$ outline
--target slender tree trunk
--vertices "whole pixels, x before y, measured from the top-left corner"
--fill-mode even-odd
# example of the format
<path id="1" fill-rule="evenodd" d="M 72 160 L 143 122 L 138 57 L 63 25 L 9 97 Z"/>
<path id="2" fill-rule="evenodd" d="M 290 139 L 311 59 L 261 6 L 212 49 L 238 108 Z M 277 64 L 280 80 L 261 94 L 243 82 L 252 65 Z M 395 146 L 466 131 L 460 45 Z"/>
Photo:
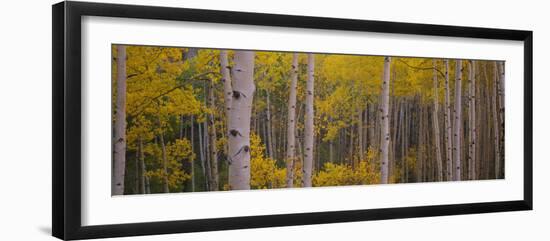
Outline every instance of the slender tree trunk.
<path id="1" fill-rule="evenodd" d="M 267 139 L 267 146 L 268 154 L 269 158 L 274 159 L 274 151 L 273 136 L 271 118 L 270 95 L 269 90 L 266 90 L 266 109 Z"/>
<path id="2" fill-rule="evenodd" d="M 380 159 L 381 167 L 381 184 L 387 184 L 389 180 L 388 171 L 388 149 L 390 141 L 389 118 L 388 106 L 389 104 L 390 69 L 391 57 L 384 57 L 384 69 L 382 85 L 380 117 L 381 131 L 381 155 Z"/>
<path id="3" fill-rule="evenodd" d="M 349 128 L 349 163 L 352 168 L 354 167 L 354 157 L 353 153 L 354 149 L 354 127 L 352 123 Z"/>
<path id="4" fill-rule="evenodd" d="M 398 136 L 400 128 L 398 124 L 400 112 L 400 104 L 401 100 L 394 95 L 394 89 L 392 86 L 392 95 L 394 100 L 392 110 L 393 114 L 390 120 L 393 124 L 390 133 L 392 133 L 390 142 L 391 148 L 391 156 L 389 168 L 390 178 L 390 182 L 397 182 L 397 174 L 395 171 L 397 168 L 398 144 L 399 144 L 398 140 Z M 392 78 L 392 85 L 395 86 L 396 74 L 395 68 L 392 73 L 395 75 Z"/>
<path id="5" fill-rule="evenodd" d="M 232 88 L 231 77 L 231 67 L 229 66 L 228 59 L 228 55 L 227 50 L 221 50 L 220 53 L 220 64 L 222 79 L 223 84 L 224 82 L 224 99 L 225 109 L 226 113 L 229 113 L 231 109 L 232 97 L 233 92 Z M 227 115 L 227 122 L 230 119 Z"/>
<path id="6" fill-rule="evenodd" d="M 409 148 L 411 131 L 411 127 L 410 125 L 412 117 L 411 116 L 410 104 L 409 101 L 407 101 L 404 108 L 405 108 L 405 128 L 406 128 L 404 136 L 404 158 L 405 156 L 404 165 L 404 182 L 407 183 L 409 179 L 408 172 L 408 164 L 406 158 L 408 157 L 409 153 Z"/>
<path id="7" fill-rule="evenodd" d="M 243 190 L 250 189 L 250 126 L 253 98 L 255 90 L 254 78 L 254 63 L 255 53 L 252 51 L 235 51 L 234 61 L 235 65 L 233 79 L 233 96 L 230 115 L 229 138 L 229 153 L 230 157 L 228 178 L 229 176 L 229 188 L 232 190 Z"/>
<path id="8" fill-rule="evenodd" d="M 163 178 L 163 192 L 165 193 L 169 193 L 168 176 L 168 162 L 166 154 L 166 147 L 164 139 L 164 134 L 162 130 L 163 129 L 161 129 L 159 134 L 161 147 L 162 155 Z M 159 128 L 161 128 L 162 128 L 160 125 L 160 117 L 159 119 Z"/>
<path id="9" fill-rule="evenodd" d="M 111 190 L 112 195 L 124 195 L 124 185 L 126 161 L 126 48 L 122 45 L 117 45 L 117 89 L 114 131 L 114 157 L 113 176 Z"/>
<path id="10" fill-rule="evenodd" d="M 146 192 L 144 193 L 148 194 L 151 194 L 150 183 L 150 178 L 148 177 L 145 178 L 146 184 L 145 183 L 146 187 Z"/>
<path id="11" fill-rule="evenodd" d="M 480 66 L 481 66 L 479 62 L 475 62 L 474 75 L 474 87 L 475 95 L 474 99 L 475 109 L 475 117 L 474 121 L 475 125 L 475 134 L 474 138 L 475 138 L 474 144 L 475 148 L 475 154 L 474 158 L 475 162 L 475 170 L 474 179 L 480 179 L 482 171 L 481 168 L 481 160 L 482 158 L 480 150 L 481 145 L 483 142 L 481 135 L 482 135 L 480 129 L 482 129 L 483 122 L 487 122 L 482 118 L 482 101 L 478 101 L 479 98 L 481 100 L 482 94 L 481 96 L 482 91 L 481 89 L 482 85 L 481 81 L 477 83 L 475 81 L 478 75 L 480 80 L 481 80 L 481 70 Z"/>
<path id="12" fill-rule="evenodd" d="M 455 171 L 453 180 L 457 181 L 461 181 L 461 154 L 462 118 L 462 84 L 461 86 L 462 80 L 462 60 L 456 60 L 455 79 L 455 104 L 454 117 L 455 121 L 454 126 L 454 147 L 453 149 L 454 153 Z"/>
<path id="13" fill-rule="evenodd" d="M 424 119 L 424 109 L 422 105 L 423 104 L 419 104 L 418 119 L 418 130 L 417 135 L 418 139 L 417 144 L 417 152 L 416 173 L 416 182 L 422 182 L 422 167 L 424 160 L 424 147 L 423 136 L 425 131 L 423 119 Z"/>
<path id="14" fill-rule="evenodd" d="M 401 116 L 399 119 L 400 140 L 401 144 L 401 167 L 402 171 L 401 176 L 401 181 L 402 183 L 406 182 L 405 179 L 405 173 L 407 162 L 407 158 L 405 146 L 405 141 L 407 138 L 407 131 L 406 133 L 407 127 L 406 122 L 407 114 L 405 106 L 407 103 L 407 99 L 404 99 L 401 103 L 400 107 L 401 111 Z"/>
<path id="15" fill-rule="evenodd" d="M 439 122 L 438 120 L 439 116 L 438 111 L 439 113 L 439 95 L 438 86 L 439 86 L 438 82 L 437 69 L 436 71 L 437 63 L 435 59 L 433 61 L 433 77 L 434 99 L 434 110 L 432 116 L 433 125 L 434 131 L 434 139 L 435 147 L 436 163 L 437 181 L 443 181 L 443 170 L 441 153 L 440 146 L 440 135 Z"/>
<path id="16" fill-rule="evenodd" d="M 114 136 L 114 153 L 113 157 L 114 161 L 113 170 L 113 176 L 111 180 L 111 195 L 124 195 L 124 177 L 126 170 L 126 47 L 122 45 L 117 45 L 117 91 L 115 111 Z"/>
<path id="17" fill-rule="evenodd" d="M 494 79 L 493 80 L 493 86 L 494 86 L 492 102 L 493 118 L 494 136 L 495 156 L 494 160 L 495 164 L 494 166 L 495 170 L 495 179 L 498 179 L 500 176 L 500 155 L 501 157 L 500 148 L 500 137 L 499 122 L 498 103 L 497 99 L 499 96 L 499 80 L 498 65 L 496 61 L 493 64 L 493 71 L 494 69 L 493 75 Z"/>
<path id="18" fill-rule="evenodd" d="M 217 139 L 216 132 L 215 119 L 214 115 L 211 111 L 209 114 L 209 122 L 210 128 L 209 126 L 210 155 L 211 179 L 210 191 L 216 191 L 219 189 L 218 164 L 217 145 L 216 147 Z M 210 80 L 209 95 L 209 102 L 211 110 L 215 111 L 216 107 L 215 103 L 214 90 L 214 84 L 213 80 Z"/>
<path id="19" fill-rule="evenodd" d="M 289 91 L 288 113 L 287 134 L 287 142 L 286 165 L 287 174 L 286 177 L 286 187 L 293 187 L 293 171 L 295 159 L 296 147 L 295 143 L 296 133 L 295 129 L 296 125 L 296 93 L 298 70 L 298 54 L 294 53 L 292 58 L 290 90 Z M 332 141 L 331 143 L 331 149 L 332 147 Z M 331 153 L 332 155 L 332 148 Z"/>
<path id="20" fill-rule="evenodd" d="M 445 101 L 444 99 L 445 105 L 445 111 L 444 115 L 445 121 L 444 120 L 445 130 L 445 135 L 446 160 L 446 180 L 450 182 L 453 178 L 452 161 L 452 137 L 451 133 L 452 129 L 451 122 L 451 107 L 449 79 L 449 60 L 445 59 L 444 61 L 445 65 Z"/>
<path id="21" fill-rule="evenodd" d="M 493 137 L 491 131 L 491 123 L 490 123 L 493 113 L 491 113 L 493 102 L 492 104 L 491 88 L 491 84 L 487 73 L 488 63 L 483 65 L 484 85 L 483 92 L 484 100 L 484 104 L 483 119 L 488 121 L 482 121 L 485 128 L 480 128 L 483 132 L 483 142 L 482 146 L 488 150 L 483 152 L 483 158 L 479 160 L 489 160 L 494 156 L 495 150 L 494 151 L 495 146 L 491 144 L 492 139 Z M 488 161 L 483 162 L 484 176 L 485 179 L 490 179 L 491 167 L 494 168 L 494 164 L 492 167 Z"/>
<path id="22" fill-rule="evenodd" d="M 205 181 L 205 190 L 209 190 L 209 186 L 208 184 L 210 179 L 209 174 L 207 171 L 208 170 L 206 166 L 207 164 L 205 152 L 204 139 L 203 141 L 204 134 L 204 130 L 203 132 L 202 127 L 203 123 L 198 123 L 198 128 L 199 146 L 199 150 L 201 161 L 201 166 L 203 174 Z"/>
<path id="23" fill-rule="evenodd" d="M 372 112 L 377 112 L 377 109 L 373 110 L 373 103 L 367 103 L 367 107 L 369 115 L 368 114 L 367 122 L 367 126 L 369 137 L 368 135 L 370 146 L 368 146 L 374 150 L 376 150 L 376 146 L 377 146 L 375 136 L 375 121 L 376 123 L 378 119 L 374 119 L 377 115 L 376 114 Z"/>
<path id="24" fill-rule="evenodd" d="M 139 138 L 139 150 L 140 154 L 139 158 L 140 172 L 140 192 L 141 194 L 145 194 L 146 192 L 146 179 L 145 181 L 146 175 L 145 158 L 144 154 L 143 145 L 143 141 L 141 135 Z"/>
<path id="25" fill-rule="evenodd" d="M 230 115 L 232 103 L 232 98 L 233 92 L 231 78 L 231 67 L 229 66 L 228 55 L 227 50 L 220 50 L 220 64 L 222 79 L 224 86 L 224 99 L 225 111 L 226 123 L 224 132 L 224 136 L 229 136 L 229 128 L 227 128 L 230 124 Z M 225 143 L 226 163 L 229 161 L 228 148 L 227 140 Z"/>
<path id="26" fill-rule="evenodd" d="M 499 105 L 499 121 L 500 121 L 499 125 L 500 131 L 499 129 L 500 139 L 499 137 L 500 156 L 498 156 L 499 163 L 501 163 L 503 159 L 504 153 L 505 121 L 505 98 L 504 100 L 505 94 L 505 65 L 504 61 L 500 61 L 498 67 L 499 65 L 499 86 L 498 84 L 499 89 L 498 93 Z M 503 178 L 503 165 L 498 165 L 501 167 L 498 173 L 497 178 Z"/>
<path id="27" fill-rule="evenodd" d="M 182 51 L 182 56 L 184 61 L 189 60 L 197 56 L 198 54 L 198 49 L 196 48 L 188 48 L 187 51 Z"/>
<path id="28" fill-rule="evenodd" d="M 304 177 L 303 179 L 304 187 L 311 187 L 312 183 L 312 174 L 313 156 L 314 134 L 314 70 L 315 64 L 314 55 L 310 53 L 308 56 L 308 68 L 306 88 L 306 110 L 305 114 L 304 135 L 305 148 L 304 165 Z"/>
<path id="29" fill-rule="evenodd" d="M 364 161 L 364 157 L 363 134 L 363 111 L 360 107 L 359 109 L 358 114 L 358 137 L 359 159 L 360 161 Z"/>
<path id="30" fill-rule="evenodd" d="M 368 111 L 368 103 L 367 101 L 365 109 L 363 111 L 363 121 L 362 123 L 364 135 L 363 136 L 363 152 L 369 151 L 368 150 L 368 146 L 369 138 L 368 140 L 369 131 L 368 124 L 369 124 L 368 120 L 369 116 Z"/>
<path id="31" fill-rule="evenodd" d="M 213 189 L 212 185 L 214 181 L 213 180 L 211 161 L 211 147 L 209 125 L 208 114 L 206 118 L 207 118 L 205 122 L 203 122 L 204 137 L 205 145 L 204 143 L 205 153 L 205 162 L 206 166 L 205 166 L 207 173 L 208 190 L 212 190 Z M 206 101 L 207 97 L 207 94 L 205 89 L 205 95 L 206 93 L 205 100 L 205 108 L 207 105 Z"/>
<path id="32" fill-rule="evenodd" d="M 475 89 L 476 91 L 475 82 L 475 61 L 471 60 L 469 64 L 469 125 L 469 162 L 468 166 L 469 170 L 469 179 L 472 180 L 476 179 L 476 135 L 477 129 L 476 131 L 477 126 L 476 117 L 476 100 Z"/>
<path id="33" fill-rule="evenodd" d="M 191 149 L 191 153 L 195 154 L 194 149 L 194 115 L 191 115 L 190 120 L 190 139 Z M 195 168 L 194 164 L 195 162 L 194 157 L 191 161 L 191 191 L 194 192 L 195 190 Z"/>

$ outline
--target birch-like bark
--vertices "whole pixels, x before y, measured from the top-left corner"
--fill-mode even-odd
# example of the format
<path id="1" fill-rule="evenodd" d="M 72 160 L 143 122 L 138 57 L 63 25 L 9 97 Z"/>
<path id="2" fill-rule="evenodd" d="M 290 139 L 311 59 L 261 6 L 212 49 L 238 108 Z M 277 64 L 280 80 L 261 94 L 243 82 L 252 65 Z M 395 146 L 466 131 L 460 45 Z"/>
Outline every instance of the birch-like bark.
<path id="1" fill-rule="evenodd" d="M 499 144 L 501 156 L 498 157 L 499 163 L 502 162 L 504 153 L 504 138 L 505 132 L 504 134 L 505 128 L 505 112 L 504 114 L 505 108 L 505 72 L 505 63 L 506 62 L 503 61 L 499 62 L 499 93 L 498 91 L 499 97 L 498 95 L 499 103 L 499 122 L 500 120 L 499 127 L 500 129 L 499 134 L 500 132 Z M 501 171 L 503 170 L 499 169 L 499 176 L 496 178 L 500 178 L 503 176 Z"/>
<path id="2" fill-rule="evenodd" d="M 190 137 L 191 153 L 195 153 L 194 150 L 194 115 L 191 115 L 190 120 Z M 191 159 L 191 189 L 193 193 L 195 190 L 195 160 L 193 159 Z"/>
<path id="3" fill-rule="evenodd" d="M 229 126 L 231 126 L 230 122 L 231 120 L 230 116 L 232 104 L 233 93 L 231 73 L 231 68 L 229 64 L 228 58 L 228 54 L 227 50 L 220 50 L 220 66 L 222 78 L 222 81 L 224 85 L 224 96 L 225 114 L 226 120 L 225 130 L 221 132 L 225 134 L 223 135 L 229 137 Z M 228 143 L 226 140 L 225 145 L 226 163 L 229 163 L 230 158 L 228 154 Z"/>
<path id="4" fill-rule="evenodd" d="M 229 181 L 229 188 L 232 190 L 243 190 L 250 189 L 250 125 L 253 99 L 255 90 L 255 86 L 253 78 L 254 74 L 254 63 L 255 53 L 252 51 L 235 51 L 234 61 L 233 90 L 232 102 L 230 114 L 229 139 L 228 147 L 230 156 L 228 177 Z"/>
<path id="5" fill-rule="evenodd" d="M 380 147 L 381 151 L 380 163 L 381 165 L 381 184 L 387 184 L 389 180 L 388 171 L 388 150 L 390 141 L 389 120 L 389 97 L 390 75 L 390 69 L 391 57 L 384 57 L 384 68 L 382 86 L 382 95 L 380 107 L 380 111 L 381 137 L 380 135 L 381 141 Z"/>
<path id="6" fill-rule="evenodd" d="M 422 182 L 422 168 L 424 160 L 424 155 L 423 155 L 425 147 L 424 146 L 424 141 L 423 136 L 425 131 L 423 119 L 424 119 L 424 106 L 421 104 L 419 104 L 418 117 L 417 137 L 417 152 L 415 177 L 415 181 L 418 182 Z"/>
<path id="7" fill-rule="evenodd" d="M 439 116 L 439 94 L 438 87 L 439 89 L 437 70 L 436 71 L 437 63 L 435 59 L 433 61 L 433 74 L 434 104 L 434 110 L 432 116 L 433 125 L 434 131 L 435 155 L 436 155 L 436 165 L 437 181 L 443 181 L 443 169 L 441 153 L 440 144 L 440 139 Z"/>
<path id="8" fill-rule="evenodd" d="M 216 191 L 219 189 L 218 164 L 218 159 L 216 143 L 217 141 L 215 121 L 214 113 L 213 115 L 212 111 L 209 115 L 209 132 L 210 148 L 209 147 L 210 154 L 210 158 L 211 178 L 210 191 Z M 214 93 L 214 83 L 211 79 L 209 90 L 209 102 L 211 110 L 213 111 L 216 109 Z"/>
<path id="9" fill-rule="evenodd" d="M 111 189 L 112 195 L 124 195 L 124 183 L 126 160 L 126 48 L 122 45 L 117 45 L 117 89 L 114 131 L 114 158 L 113 175 Z"/>
<path id="10" fill-rule="evenodd" d="M 204 182 L 205 184 L 205 190 L 209 190 L 209 186 L 208 184 L 210 179 L 209 177 L 209 173 L 207 172 L 205 152 L 204 149 L 205 149 L 204 144 L 203 136 L 204 136 L 202 128 L 203 123 L 198 123 L 198 128 L 199 148 L 199 152 L 201 161 L 201 165 L 202 171 L 206 181 Z"/>
<path id="11" fill-rule="evenodd" d="M 287 142 L 286 165 L 287 174 L 286 177 L 286 187 L 293 187 L 293 173 L 295 157 L 296 150 L 295 141 L 296 135 L 295 131 L 296 121 L 296 93 L 298 70 L 298 54 L 294 53 L 292 59 L 290 87 L 289 93 L 288 112 L 287 135 Z"/>
<path id="12" fill-rule="evenodd" d="M 271 107 L 270 94 L 269 90 L 266 90 L 266 109 L 267 139 L 267 150 L 269 158 L 274 159 L 274 153 L 273 155 L 274 149 L 272 124 L 271 119 Z"/>
<path id="13" fill-rule="evenodd" d="M 308 56 L 308 68 L 306 88 L 306 109 L 305 113 L 304 136 L 304 143 L 305 147 L 304 160 L 304 172 L 303 179 L 304 187 L 312 187 L 312 174 L 313 156 L 314 134 L 314 68 L 315 60 L 313 54 L 309 53 Z"/>
<path id="14" fill-rule="evenodd" d="M 360 161 L 362 161 L 364 160 L 364 156 L 363 137 L 363 112 L 361 108 L 359 108 L 358 113 L 358 141 L 359 155 Z"/>
<path id="15" fill-rule="evenodd" d="M 348 142 L 349 150 L 349 163 L 352 168 L 354 168 L 354 153 L 353 149 L 354 151 L 353 145 L 354 147 L 354 127 L 352 123 L 351 126 L 349 128 L 349 144 Z M 353 114 L 352 117 L 353 119 Z"/>
<path id="16" fill-rule="evenodd" d="M 231 109 L 232 97 L 233 94 L 231 78 L 231 67 L 229 66 L 227 50 L 221 50 L 220 53 L 220 64 L 222 79 L 223 84 L 224 82 L 224 102 L 226 114 L 230 113 Z M 229 119 L 230 121 L 229 115 L 226 115 L 227 120 L 225 121 L 229 122 Z"/>
<path id="17" fill-rule="evenodd" d="M 455 170 L 453 180 L 457 181 L 461 181 L 461 152 L 462 118 L 462 65 L 462 60 L 456 60 L 455 77 L 455 94 L 454 127 L 454 145 L 453 150 L 454 154 Z"/>
<path id="18" fill-rule="evenodd" d="M 477 130 L 476 113 L 476 102 L 475 89 L 476 91 L 475 82 L 475 61 L 471 60 L 469 63 L 469 124 L 469 149 L 468 147 L 469 152 L 468 161 L 469 161 L 468 166 L 469 179 L 472 180 L 476 179 L 476 134 Z"/>
<path id="19" fill-rule="evenodd" d="M 493 87 L 494 85 L 492 103 L 493 117 L 494 136 L 495 156 L 494 160 L 495 164 L 495 179 L 498 179 L 500 176 L 500 155 L 501 157 L 500 148 L 500 134 L 499 121 L 498 104 L 497 100 L 499 93 L 499 80 L 498 65 L 496 61 L 493 64 Z"/>
<path id="20" fill-rule="evenodd" d="M 187 51 L 182 53 L 184 55 L 182 56 L 184 61 L 190 60 L 191 59 L 197 56 L 198 54 L 198 49 L 196 48 L 188 48 Z"/>
<path id="21" fill-rule="evenodd" d="M 163 192 L 165 193 L 169 193 L 168 176 L 168 162 L 166 154 L 166 147 L 164 139 L 164 135 L 161 129 L 160 134 L 160 138 L 162 157 L 163 177 Z M 160 117 L 159 119 L 159 125 L 160 123 Z"/>
<path id="22" fill-rule="evenodd" d="M 141 194 L 145 194 L 146 192 L 146 174 L 145 157 L 143 147 L 143 141 L 141 135 L 139 138 L 139 149 L 140 155 L 139 155 L 140 175 L 140 192 Z"/>
<path id="23" fill-rule="evenodd" d="M 453 178 L 452 161 L 453 160 L 452 155 L 452 137 L 451 130 L 452 132 L 451 119 L 451 107 L 449 79 L 449 62 L 446 58 L 444 61 L 445 65 L 445 98 L 444 100 L 445 104 L 444 121 L 445 135 L 446 161 L 446 180 L 450 182 Z"/>

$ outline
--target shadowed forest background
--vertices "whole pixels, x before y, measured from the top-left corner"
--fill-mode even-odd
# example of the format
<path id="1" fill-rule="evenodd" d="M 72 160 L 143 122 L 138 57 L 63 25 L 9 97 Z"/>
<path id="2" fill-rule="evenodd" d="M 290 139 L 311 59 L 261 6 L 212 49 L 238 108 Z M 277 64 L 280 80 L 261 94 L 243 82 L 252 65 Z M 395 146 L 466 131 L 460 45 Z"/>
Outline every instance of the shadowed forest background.
<path id="1" fill-rule="evenodd" d="M 504 62 L 497 61 L 396 57 L 228 50 L 189 48 L 113 45 L 112 50 L 112 191 L 112 195 L 329 186 L 498 179 L 504 178 Z"/>

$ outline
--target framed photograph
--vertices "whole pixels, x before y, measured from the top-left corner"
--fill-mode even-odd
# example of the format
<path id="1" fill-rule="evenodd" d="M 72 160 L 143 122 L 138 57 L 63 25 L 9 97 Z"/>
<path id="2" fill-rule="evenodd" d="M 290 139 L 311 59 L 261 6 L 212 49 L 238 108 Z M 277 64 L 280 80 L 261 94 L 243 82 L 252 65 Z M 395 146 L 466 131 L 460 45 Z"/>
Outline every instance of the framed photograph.
<path id="1" fill-rule="evenodd" d="M 53 6 L 53 235 L 64 240 L 360 221 L 525 210 L 532 210 L 532 31 L 527 31 L 283 15 L 65 1 Z"/>

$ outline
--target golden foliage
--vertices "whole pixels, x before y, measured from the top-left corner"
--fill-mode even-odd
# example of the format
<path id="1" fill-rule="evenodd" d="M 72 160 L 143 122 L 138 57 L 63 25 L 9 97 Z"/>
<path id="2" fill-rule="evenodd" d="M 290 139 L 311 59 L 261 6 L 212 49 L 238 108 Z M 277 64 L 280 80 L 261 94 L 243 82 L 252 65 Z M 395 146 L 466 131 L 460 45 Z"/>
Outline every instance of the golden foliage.
<path id="1" fill-rule="evenodd" d="M 277 168 L 275 160 L 265 157 L 265 145 L 261 141 L 259 136 L 253 133 L 252 133 L 250 138 L 251 154 L 251 179 L 250 184 L 252 189 L 280 188 L 285 186 L 286 170 L 283 168 Z"/>
<path id="2" fill-rule="evenodd" d="M 313 177 L 313 186 L 332 186 L 355 185 L 378 184 L 380 180 L 380 174 L 376 167 L 376 152 L 371 149 L 368 150 L 366 159 L 359 161 L 358 165 L 354 168 L 347 164 L 325 163 L 322 170 Z"/>

